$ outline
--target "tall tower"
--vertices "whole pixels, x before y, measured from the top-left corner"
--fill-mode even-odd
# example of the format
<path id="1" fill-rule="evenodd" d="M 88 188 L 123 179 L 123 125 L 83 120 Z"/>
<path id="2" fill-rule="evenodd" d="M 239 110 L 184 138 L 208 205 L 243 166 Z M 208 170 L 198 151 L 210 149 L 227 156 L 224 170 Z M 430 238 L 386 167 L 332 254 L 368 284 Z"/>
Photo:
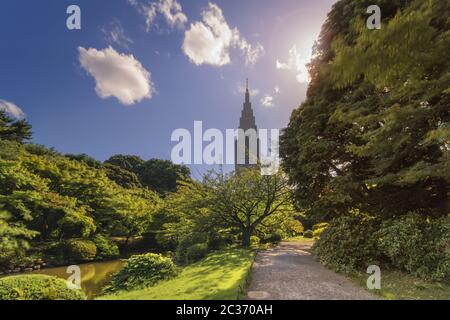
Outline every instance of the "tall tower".
<path id="1" fill-rule="evenodd" d="M 246 83 L 245 100 L 241 114 L 239 125 L 239 129 L 244 130 L 244 136 L 239 136 L 235 142 L 235 167 L 236 171 L 242 168 L 248 168 L 255 167 L 259 160 L 259 140 L 257 134 L 257 126 L 250 99 L 250 94 L 248 86 L 248 80 L 247 78 Z M 241 155 L 241 162 L 240 159 L 239 155 Z M 244 157 L 245 154 L 245 161 Z"/>

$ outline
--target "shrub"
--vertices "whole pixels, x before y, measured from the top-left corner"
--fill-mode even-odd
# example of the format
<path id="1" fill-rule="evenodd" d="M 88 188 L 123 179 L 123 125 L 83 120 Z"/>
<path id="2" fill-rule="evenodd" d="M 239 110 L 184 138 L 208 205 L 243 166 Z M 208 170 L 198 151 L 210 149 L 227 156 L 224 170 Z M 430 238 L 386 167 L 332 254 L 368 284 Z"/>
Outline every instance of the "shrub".
<path id="1" fill-rule="evenodd" d="M 189 234 L 182 237 L 179 242 L 177 247 L 176 250 L 175 256 L 177 261 L 181 263 L 188 263 L 188 260 L 186 256 L 187 252 L 187 249 L 196 244 L 201 243 L 205 243 L 207 242 L 207 238 L 205 234 L 195 233 L 191 234 Z"/>
<path id="2" fill-rule="evenodd" d="M 266 238 L 265 238 L 263 242 L 265 243 L 269 243 L 276 244 L 282 241 L 282 235 L 278 234 L 279 233 L 275 233 L 270 235 Z"/>
<path id="3" fill-rule="evenodd" d="M 295 219 L 289 219 L 286 223 L 285 221 L 286 227 L 285 225 L 287 237 L 288 236 L 297 236 L 304 232 L 304 228 L 303 224 L 299 221 Z"/>
<path id="4" fill-rule="evenodd" d="M 97 254 L 96 258 L 101 259 L 112 259 L 117 257 L 121 254 L 120 253 L 119 249 L 116 243 L 110 240 L 104 236 L 99 234 L 94 237 L 93 241 L 95 244 L 97 248 Z"/>
<path id="5" fill-rule="evenodd" d="M 303 237 L 306 238 L 313 238 L 313 231 L 309 230 L 307 230 L 303 233 Z"/>
<path id="6" fill-rule="evenodd" d="M 376 238 L 378 247 L 381 253 L 386 256 L 390 264 L 398 268 L 420 277 L 428 279 L 450 281 L 450 224 L 449 219 L 445 217 L 440 219 L 433 220 L 429 220 L 418 214 L 412 213 L 401 217 L 384 221 L 381 225 L 380 230 L 373 236 Z"/>
<path id="7" fill-rule="evenodd" d="M 208 249 L 211 250 L 218 250 L 223 248 L 224 247 L 233 243 L 233 236 L 227 229 L 227 232 L 223 232 L 211 233 L 208 237 L 207 243 L 208 245 Z"/>
<path id="8" fill-rule="evenodd" d="M 406 215 L 381 221 L 359 215 L 347 216 L 335 219 L 330 223 L 314 246 L 313 250 L 321 262 L 339 271 L 349 272 L 358 270 L 362 271 L 372 264 L 387 267 L 391 266 L 406 271 L 411 274 L 426 279 L 450 282 L 450 219 L 446 217 L 431 219 L 419 214 L 411 213 Z"/>
<path id="9" fill-rule="evenodd" d="M 147 253 L 149 254 L 135 255 L 128 260 L 123 269 L 113 275 L 110 284 L 105 288 L 105 292 L 114 292 L 122 290 L 129 290 L 142 288 L 152 286 L 161 281 L 175 277 L 177 274 L 177 268 L 171 259 L 158 254 Z"/>
<path id="10" fill-rule="evenodd" d="M 426 262 L 432 261 L 434 272 L 429 276 L 436 280 L 441 280 L 450 284 L 450 216 L 442 217 L 433 221 L 430 226 L 429 231 L 426 235 L 428 244 L 432 244 L 433 249 L 427 250 L 428 254 Z"/>
<path id="11" fill-rule="evenodd" d="M 325 231 L 329 224 L 327 223 L 320 223 L 315 225 L 314 224 L 312 231 L 313 229 L 313 235 L 315 238 L 319 238 L 324 231 Z"/>
<path id="12" fill-rule="evenodd" d="M 314 252 L 318 258 L 324 265 L 329 266 L 338 271 L 349 272 L 357 270 L 366 270 L 367 266 L 372 265 L 380 265 L 381 258 L 374 239 L 372 235 L 377 229 L 378 223 L 375 219 L 358 214 L 354 215 L 337 218 L 331 221 L 328 228 L 323 232 L 319 240 L 317 240 L 313 247 Z"/>
<path id="13" fill-rule="evenodd" d="M 251 236 L 250 239 L 250 245 L 254 247 L 256 246 L 260 246 L 259 245 L 261 241 L 259 237 L 255 236 Z"/>
<path id="14" fill-rule="evenodd" d="M 185 259 L 186 257 L 186 263 L 192 263 L 198 261 L 204 257 L 205 257 L 208 252 L 208 247 L 206 243 L 197 243 L 199 244 L 195 244 L 187 249 Z"/>
<path id="15" fill-rule="evenodd" d="M 20 276 L 13 276 L 0 279 L 0 300 L 85 300 L 86 298 L 85 294 L 79 290 L 69 289 L 65 280 L 47 275 L 22 275 Z"/>
<path id="16" fill-rule="evenodd" d="M 61 245 L 60 249 L 65 261 L 70 262 L 68 263 L 74 262 L 78 262 L 91 261 L 95 259 L 97 252 L 96 244 L 92 241 L 83 239 L 72 239 L 66 241 Z"/>
<path id="17" fill-rule="evenodd" d="M 329 226 L 329 223 L 323 222 L 322 223 L 318 223 L 316 224 L 312 227 L 312 231 L 315 231 L 319 229 L 323 229 Z"/>

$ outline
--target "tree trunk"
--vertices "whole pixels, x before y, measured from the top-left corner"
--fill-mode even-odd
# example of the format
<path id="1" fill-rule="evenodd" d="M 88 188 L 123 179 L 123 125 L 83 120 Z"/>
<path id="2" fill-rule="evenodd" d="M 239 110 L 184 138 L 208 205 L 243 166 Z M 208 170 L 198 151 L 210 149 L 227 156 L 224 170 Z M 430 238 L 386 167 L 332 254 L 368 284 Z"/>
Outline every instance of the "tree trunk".
<path id="1" fill-rule="evenodd" d="M 250 247 L 250 239 L 252 234 L 252 230 L 250 229 L 245 229 L 243 230 L 242 239 L 242 246 L 246 248 Z"/>

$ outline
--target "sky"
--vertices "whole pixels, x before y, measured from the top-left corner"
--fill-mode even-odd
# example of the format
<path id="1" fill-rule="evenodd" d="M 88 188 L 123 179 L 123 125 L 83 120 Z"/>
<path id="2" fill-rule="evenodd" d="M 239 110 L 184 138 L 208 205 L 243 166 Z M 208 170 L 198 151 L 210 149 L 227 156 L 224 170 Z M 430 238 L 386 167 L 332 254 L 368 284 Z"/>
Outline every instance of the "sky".
<path id="1" fill-rule="evenodd" d="M 115 154 L 135 154 L 145 159 L 154 158 L 169 159 L 175 143 L 171 141 L 171 133 L 180 127 L 193 131 L 194 121 L 202 121 L 204 129 L 215 128 L 222 130 L 237 128 L 244 98 L 245 79 L 249 78 L 251 98 L 258 128 L 279 129 L 286 127 L 291 113 L 305 98 L 308 81 L 305 65 L 311 56 L 311 48 L 335 0 L 147 0 L 70 0 L 2 0 L 0 6 L 0 107 L 16 118 L 26 118 L 33 126 L 33 142 L 51 147 L 63 153 L 79 154 L 84 153 L 102 161 Z M 68 30 L 67 24 L 69 5 L 78 5 L 81 13 L 81 29 Z"/>

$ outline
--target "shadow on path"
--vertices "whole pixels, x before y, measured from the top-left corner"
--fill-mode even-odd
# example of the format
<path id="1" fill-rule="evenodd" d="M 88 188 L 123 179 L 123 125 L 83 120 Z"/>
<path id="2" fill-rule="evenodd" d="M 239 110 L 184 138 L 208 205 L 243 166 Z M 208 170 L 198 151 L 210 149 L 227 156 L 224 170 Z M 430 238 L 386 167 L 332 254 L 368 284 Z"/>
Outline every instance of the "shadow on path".
<path id="1" fill-rule="evenodd" d="M 252 271 L 252 279 L 248 291 L 248 299 L 253 300 L 267 299 L 282 300 L 356 300 L 369 300 L 378 298 L 358 286 L 345 277 L 334 272 L 322 266 L 319 262 L 315 261 L 310 251 L 313 243 L 287 242 L 282 242 L 279 246 L 258 253 Z"/>

